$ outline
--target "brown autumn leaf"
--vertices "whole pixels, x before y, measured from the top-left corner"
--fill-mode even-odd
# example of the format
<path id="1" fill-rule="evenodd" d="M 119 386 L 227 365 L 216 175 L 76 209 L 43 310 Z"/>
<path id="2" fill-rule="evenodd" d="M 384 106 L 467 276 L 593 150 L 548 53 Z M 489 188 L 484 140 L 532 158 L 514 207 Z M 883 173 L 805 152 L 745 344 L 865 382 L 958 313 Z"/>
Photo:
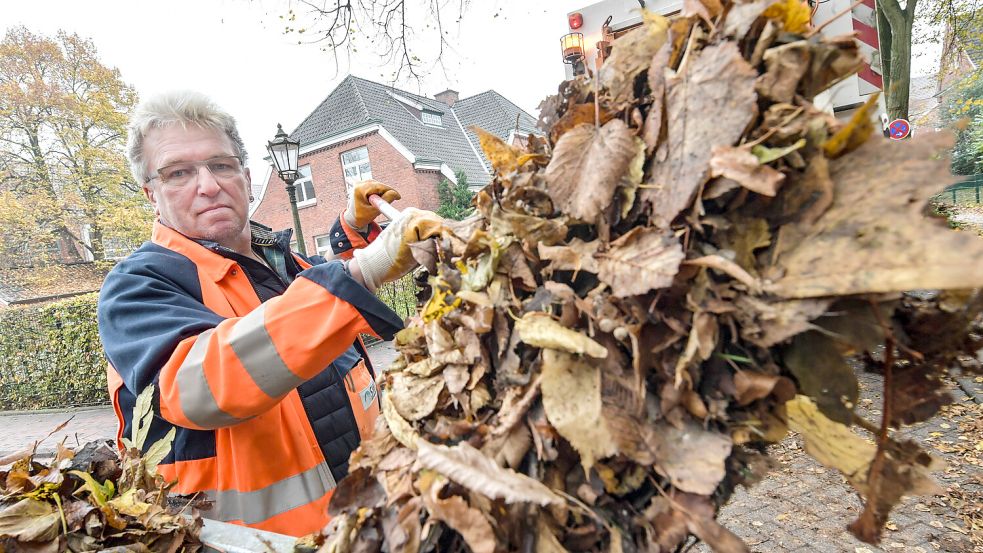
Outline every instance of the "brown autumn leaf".
<path id="1" fill-rule="evenodd" d="M 673 501 L 679 507 L 678 511 L 685 521 L 688 530 L 711 547 L 715 553 L 750 553 L 748 547 L 741 539 L 721 525 L 715 519 L 715 510 L 710 498 L 700 495 L 682 493 L 673 495 Z"/>
<path id="2" fill-rule="evenodd" d="M 663 421 L 657 422 L 656 429 L 648 435 L 649 446 L 656 457 L 655 470 L 668 477 L 673 486 L 683 491 L 701 495 L 711 495 L 725 475 L 725 462 L 731 451 L 732 443 L 728 436 L 709 430 L 704 430 L 700 424 L 687 418 L 680 429 Z"/>
<path id="3" fill-rule="evenodd" d="M 59 510 L 55 509 L 51 504 L 33 499 L 25 498 L 16 503 L 11 504 L 0 510 L 0 536 L 27 542 L 48 542 L 57 538 L 61 530 Z"/>
<path id="4" fill-rule="evenodd" d="M 716 17 L 722 12 L 723 8 L 719 0 L 684 0 L 682 15 L 684 17 L 690 17 L 695 16 L 700 17 L 708 21 Z"/>
<path id="5" fill-rule="evenodd" d="M 491 525 L 485 516 L 478 510 L 468 505 L 462 497 L 453 494 L 445 499 L 440 499 L 440 492 L 445 486 L 432 485 L 428 491 L 422 495 L 424 505 L 434 520 L 443 521 L 451 528 L 460 534 L 472 552 L 477 553 L 494 553 L 496 546 L 496 538 Z"/>
<path id="6" fill-rule="evenodd" d="M 944 490 L 932 478 L 929 473 L 941 469 L 943 464 L 939 459 L 927 453 L 913 441 L 897 442 L 889 439 L 883 451 L 877 453 L 883 456 L 878 475 L 869 474 L 865 480 L 854 485 L 865 497 L 864 512 L 847 527 L 857 538 L 868 543 L 877 544 L 891 511 L 901 500 L 904 496 L 944 494 Z M 871 473 L 876 465 L 876 459 L 871 465 Z"/>
<path id="7" fill-rule="evenodd" d="M 953 397 L 945 388 L 945 383 L 941 375 L 926 366 L 912 365 L 901 367 L 895 367 L 893 375 L 893 387 L 890 424 L 896 428 L 927 420 L 937 413 L 942 406 L 952 403 Z"/>
<path id="8" fill-rule="evenodd" d="M 712 177 L 726 177 L 739 183 L 746 188 L 752 191 L 765 196 L 773 197 L 785 178 L 784 174 L 769 166 L 761 164 L 756 156 L 747 147 L 715 146 L 711 153 L 710 165 Z"/>
<path id="9" fill-rule="evenodd" d="M 599 245 L 598 241 L 585 242 L 577 238 L 575 238 L 566 244 L 554 246 L 538 245 L 538 252 L 541 260 L 550 262 L 550 269 L 555 270 L 585 271 L 596 274 L 599 270 L 594 256 Z"/>
<path id="10" fill-rule="evenodd" d="M 667 40 L 668 20 L 660 15 L 643 9 L 641 14 L 643 22 L 641 26 L 613 43 L 611 55 L 607 58 L 600 70 L 599 77 L 600 84 L 614 109 L 619 110 L 633 99 L 635 78 L 650 67 L 652 57 Z"/>
<path id="11" fill-rule="evenodd" d="M 653 102 L 645 119 L 642 136 L 646 146 L 646 153 L 651 154 L 657 147 L 661 138 L 664 121 L 665 103 L 666 73 L 669 68 L 669 61 L 672 51 L 672 42 L 666 42 L 653 57 L 647 76 Z"/>
<path id="12" fill-rule="evenodd" d="M 556 145 L 552 159 L 546 169 L 547 190 L 554 199 L 557 207 L 569 215 L 588 222 L 594 221 L 604 208 L 611 203 L 616 188 L 629 168 L 629 164 L 635 155 L 635 145 L 631 131 L 621 119 L 613 119 L 599 129 L 591 125 L 582 125 L 564 134 Z"/>
<path id="13" fill-rule="evenodd" d="M 543 360 L 541 389 L 546 416 L 555 429 L 580 453 L 581 463 L 586 471 L 594 465 L 594 461 L 617 453 L 617 449 L 602 413 L 603 409 L 601 393 L 601 373 L 598 366 L 561 351 L 545 349 L 542 354 Z"/>
<path id="14" fill-rule="evenodd" d="M 802 332 L 816 328 L 812 321 L 826 312 L 833 301 L 826 298 L 801 300 L 771 301 L 745 295 L 738 297 L 736 302 L 738 309 L 736 316 L 740 326 L 742 338 L 760 347 L 769 348 Z"/>
<path id="15" fill-rule="evenodd" d="M 419 433 L 415 430 L 411 424 L 399 414 L 395 407 L 390 393 L 383 393 L 380 400 L 382 408 L 382 412 L 388 427 L 394 438 L 405 447 L 415 450 L 417 447 L 417 441 L 420 437 Z"/>
<path id="16" fill-rule="evenodd" d="M 566 501 L 540 482 L 529 477 L 501 467 L 465 441 L 451 447 L 433 444 L 421 439 L 417 445 L 419 462 L 422 467 L 433 470 L 446 476 L 459 485 L 482 494 L 487 497 L 501 499 L 507 504 L 519 502 L 537 504 L 541 506 L 554 505 L 563 505 Z"/>
<path id="17" fill-rule="evenodd" d="M 587 124 L 594 125 L 599 117 L 599 124 L 603 125 L 615 117 L 616 114 L 604 109 L 599 109 L 592 103 L 582 103 L 571 106 L 557 122 L 551 127 L 550 134 L 550 138 L 553 144 L 556 144 L 563 135 L 569 131 L 583 124 Z"/>
<path id="18" fill-rule="evenodd" d="M 399 372 L 390 374 L 390 384 L 389 391 L 392 397 L 393 404 L 400 416 L 409 421 L 419 420 L 432 413 L 436 406 L 441 392 L 445 384 L 443 376 L 439 375 L 428 378 L 420 378 L 405 372 Z"/>
<path id="19" fill-rule="evenodd" d="M 472 126 L 468 129 L 473 131 L 478 137 L 480 146 L 483 152 L 495 171 L 502 175 L 507 175 L 517 170 L 518 166 L 518 159 L 521 152 L 506 143 L 497 136 L 482 129 L 476 126 Z"/>
<path id="20" fill-rule="evenodd" d="M 771 242 L 771 236 L 767 221 L 761 218 L 741 217 L 736 217 L 732 222 L 725 235 L 726 241 L 722 245 L 735 253 L 734 261 L 749 273 L 754 275 L 758 274 L 757 263 L 755 259 L 755 250 L 769 246 Z"/>
<path id="21" fill-rule="evenodd" d="M 851 34 L 830 38 L 824 37 L 812 46 L 812 56 L 809 68 L 801 80 L 799 90 L 805 98 L 810 100 L 818 94 L 863 68 L 865 59 L 859 48 L 857 40 Z M 798 0 L 786 0 L 790 2 L 798 2 Z"/>
<path id="22" fill-rule="evenodd" d="M 830 175 L 835 187 L 833 204 L 815 224 L 798 223 L 786 226 L 778 262 L 785 276 L 765 286 L 768 292 L 786 298 L 801 298 L 925 289 L 957 289 L 983 286 L 983 263 L 966 263 L 966 259 L 983 259 L 983 243 L 969 233 L 952 232 L 944 223 L 923 214 L 928 199 L 953 179 L 949 172 L 947 159 L 937 155 L 952 143 L 951 134 L 941 132 L 924 134 L 899 143 L 875 136 L 857 150 L 830 163 Z"/>
<path id="23" fill-rule="evenodd" d="M 734 43 L 724 42 L 704 48 L 687 67 L 685 74 L 675 76 L 667 82 L 667 139 L 660 148 L 666 148 L 665 161 L 659 161 L 659 151 L 651 168 L 650 188 L 641 191 L 641 199 L 649 203 L 658 226 L 667 227 L 680 211 L 687 207 L 709 177 L 711 151 L 716 146 L 731 146 L 738 140 L 757 113 L 754 85 L 757 73 L 743 58 Z"/>
<path id="24" fill-rule="evenodd" d="M 496 204 L 490 222 L 490 231 L 497 236 L 512 235 L 531 244 L 542 243 L 549 245 L 554 245 L 564 240 L 567 232 L 567 226 L 562 220 L 555 218 L 549 219 L 501 210 Z"/>
<path id="25" fill-rule="evenodd" d="M 610 285 L 613 296 L 622 297 L 643 294 L 653 289 L 668 287 L 677 273 L 684 256 L 677 239 L 669 233 L 653 228 L 636 227 L 611 243 L 609 249 L 595 254 L 600 281 Z"/>
<path id="26" fill-rule="evenodd" d="M 765 398 L 774 393 L 779 403 L 784 403 L 794 398 L 796 391 L 795 384 L 789 379 L 783 376 L 767 374 L 746 370 L 738 370 L 734 375 L 734 383 L 737 393 L 736 397 L 739 405 L 745 406 L 757 400 Z"/>
<path id="27" fill-rule="evenodd" d="M 859 395 L 859 388 L 853 369 L 846 363 L 832 339 L 817 331 L 809 331 L 796 336 L 783 355 L 785 366 L 797 379 L 800 392 L 814 400 L 825 416 L 835 421 L 845 424 L 853 424 L 853 410 Z"/>
<path id="28" fill-rule="evenodd" d="M 803 40 L 786 44 L 767 50 L 764 55 L 767 70 L 757 80 L 755 89 L 759 95 L 775 102 L 792 103 L 800 81 L 809 67 L 811 52 L 808 42 Z"/>

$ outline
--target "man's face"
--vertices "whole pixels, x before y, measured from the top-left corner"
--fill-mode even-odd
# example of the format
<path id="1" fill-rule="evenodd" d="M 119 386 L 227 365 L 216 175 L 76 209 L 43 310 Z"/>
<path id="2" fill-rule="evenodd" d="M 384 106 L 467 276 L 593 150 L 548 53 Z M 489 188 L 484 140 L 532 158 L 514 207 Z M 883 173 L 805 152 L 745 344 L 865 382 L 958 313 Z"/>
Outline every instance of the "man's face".
<path id="1" fill-rule="evenodd" d="M 247 168 L 232 178 L 216 179 L 206 166 L 200 166 L 197 178 L 182 186 L 172 186 L 156 178 L 143 186 L 145 194 L 153 205 L 160 222 L 189 237 L 213 241 L 231 248 L 240 237 L 248 235 L 248 198 L 251 179 Z M 179 162 L 195 162 L 222 156 L 232 156 L 235 152 L 231 140 L 222 131 L 190 125 L 186 128 L 175 124 L 147 132 L 144 143 L 144 151 L 149 175 L 155 176 L 160 168 Z"/>

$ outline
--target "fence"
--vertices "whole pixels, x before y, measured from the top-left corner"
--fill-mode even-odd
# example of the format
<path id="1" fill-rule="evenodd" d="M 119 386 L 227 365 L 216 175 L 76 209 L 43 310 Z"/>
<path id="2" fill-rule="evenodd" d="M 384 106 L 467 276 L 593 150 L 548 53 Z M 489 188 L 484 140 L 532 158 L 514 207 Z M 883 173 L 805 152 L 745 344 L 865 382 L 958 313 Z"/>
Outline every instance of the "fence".
<path id="1" fill-rule="evenodd" d="M 96 293 L 48 304 L 7 309 L 0 313 L 0 409 L 39 409 L 103 404 L 107 402 L 105 362 L 98 336 L 96 320 Z"/>
<path id="2" fill-rule="evenodd" d="M 966 205 L 979 204 L 983 203 L 983 192 L 980 191 L 983 186 L 983 174 L 970 176 L 965 180 L 948 187 L 942 192 L 936 196 L 936 202 L 948 205 Z"/>

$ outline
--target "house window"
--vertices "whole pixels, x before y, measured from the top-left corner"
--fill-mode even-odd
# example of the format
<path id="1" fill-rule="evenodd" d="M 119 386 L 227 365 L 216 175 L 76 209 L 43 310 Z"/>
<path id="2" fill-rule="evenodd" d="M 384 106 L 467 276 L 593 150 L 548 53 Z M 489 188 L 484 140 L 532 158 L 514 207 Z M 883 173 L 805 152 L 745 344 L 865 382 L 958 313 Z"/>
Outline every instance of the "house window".
<path id="1" fill-rule="evenodd" d="M 368 156 L 367 147 L 362 147 L 345 152 L 341 154 L 341 159 L 343 166 L 346 184 L 346 193 L 350 193 L 354 184 L 363 180 L 372 179 L 371 165 Z"/>
<path id="2" fill-rule="evenodd" d="M 323 256 L 331 251 L 330 235 L 323 235 L 321 236 L 316 236 L 315 241 L 317 254 Z"/>
<path id="3" fill-rule="evenodd" d="M 422 114 L 422 122 L 426 124 L 441 126 L 442 124 L 442 120 L 440 115 L 436 113 L 428 112 L 424 111 Z"/>
<path id="4" fill-rule="evenodd" d="M 299 168 L 299 177 L 295 182 L 297 206 L 304 207 L 316 204 L 316 199 L 310 165 L 304 165 Z"/>

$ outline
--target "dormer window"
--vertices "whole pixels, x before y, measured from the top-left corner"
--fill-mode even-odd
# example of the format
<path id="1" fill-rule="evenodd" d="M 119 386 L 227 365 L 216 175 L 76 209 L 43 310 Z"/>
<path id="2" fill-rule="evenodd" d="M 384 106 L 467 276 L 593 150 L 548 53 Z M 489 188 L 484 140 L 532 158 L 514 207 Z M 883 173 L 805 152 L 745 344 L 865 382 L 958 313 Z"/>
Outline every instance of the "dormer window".
<path id="1" fill-rule="evenodd" d="M 442 126 L 442 119 L 440 114 L 433 112 L 423 111 L 421 115 L 421 119 L 424 124 L 432 125 L 437 126 Z"/>

